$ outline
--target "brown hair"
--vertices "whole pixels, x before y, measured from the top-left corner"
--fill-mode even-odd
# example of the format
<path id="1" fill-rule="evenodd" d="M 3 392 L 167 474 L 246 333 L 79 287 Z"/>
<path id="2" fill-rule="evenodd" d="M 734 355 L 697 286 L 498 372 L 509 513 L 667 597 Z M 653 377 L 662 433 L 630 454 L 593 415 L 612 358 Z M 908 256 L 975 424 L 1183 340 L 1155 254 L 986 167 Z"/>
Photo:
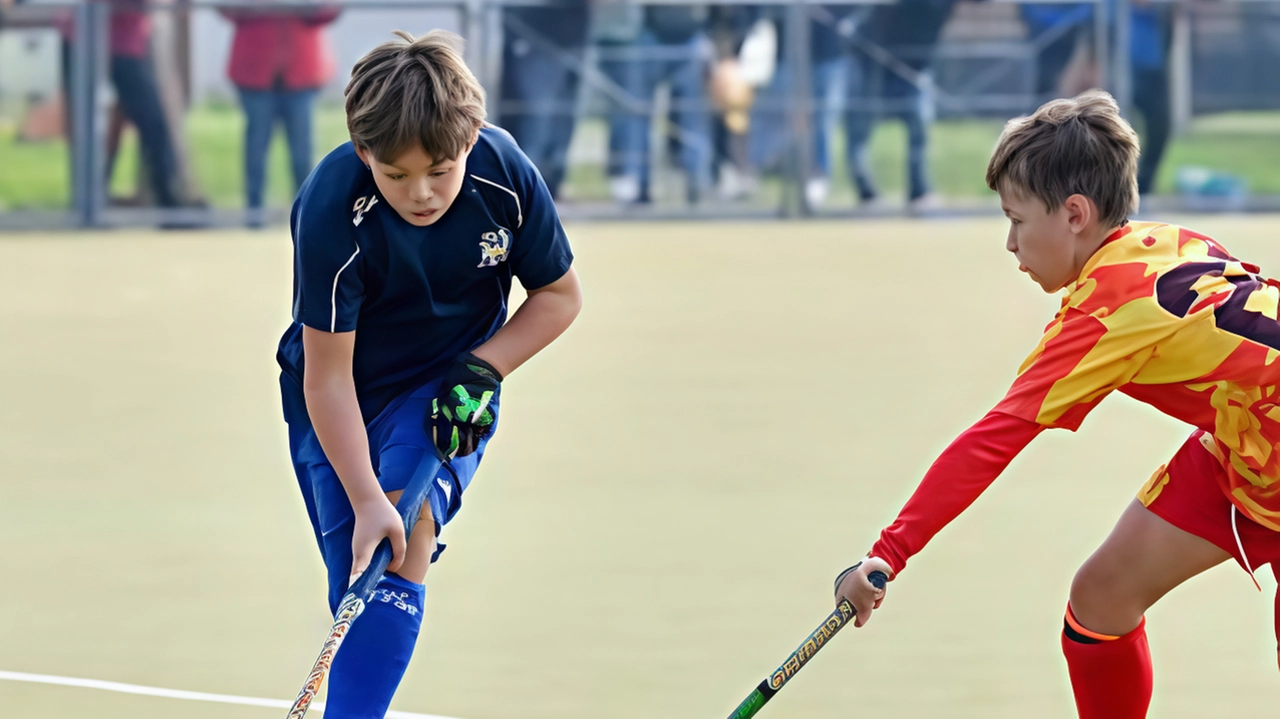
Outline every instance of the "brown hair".
<path id="1" fill-rule="evenodd" d="M 1032 115 L 1011 120 L 1005 126 L 987 168 L 986 183 L 993 191 L 1003 189 L 1042 200 L 1048 212 L 1056 211 L 1071 194 L 1081 194 L 1097 204 L 1101 224 L 1110 227 L 1123 225 L 1138 205 L 1137 174 L 1139 143 L 1135 131 L 1120 115 L 1119 107 L 1110 94 L 1100 90 L 1090 90 L 1074 98 L 1054 100 L 1043 105 Z"/>
<path id="2" fill-rule="evenodd" d="M 391 162 L 416 142 L 434 162 L 457 157 L 473 140 L 477 131 L 485 122 L 485 92 L 459 55 L 460 37 L 446 31 L 436 30 L 417 38 L 403 31 L 394 32 L 401 39 L 386 42 L 373 49 L 356 63 L 345 91 L 347 125 L 352 143 L 370 152 L 381 162 Z"/>

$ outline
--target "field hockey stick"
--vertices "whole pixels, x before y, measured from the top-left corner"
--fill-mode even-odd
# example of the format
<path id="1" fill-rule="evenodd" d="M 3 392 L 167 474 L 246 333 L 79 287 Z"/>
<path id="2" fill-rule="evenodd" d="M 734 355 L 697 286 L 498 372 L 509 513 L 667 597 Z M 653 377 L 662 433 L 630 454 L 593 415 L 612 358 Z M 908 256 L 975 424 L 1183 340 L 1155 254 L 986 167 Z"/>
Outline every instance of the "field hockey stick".
<path id="1" fill-rule="evenodd" d="M 373 591 L 385 572 L 393 556 L 390 540 L 385 537 L 376 548 L 368 566 L 345 593 L 335 615 L 335 621 L 316 661 L 304 685 L 287 715 L 287 719 L 302 719 L 321 688 L 330 669 L 335 656 L 352 625 L 372 598 Z M 434 451 L 425 453 L 397 504 L 397 511 L 402 515 L 406 540 L 410 537 L 432 484 L 443 464 L 442 460 Z"/>
<path id="2" fill-rule="evenodd" d="M 729 717 L 729 719 L 749 719 L 755 716 L 759 711 L 842 627 L 855 617 L 856 611 L 848 600 L 842 598 L 836 609 L 827 618 L 786 660 L 773 674 L 763 680 L 747 698 L 743 700 Z M 888 581 L 888 576 L 878 570 L 868 574 L 868 580 L 878 589 L 883 589 Z"/>

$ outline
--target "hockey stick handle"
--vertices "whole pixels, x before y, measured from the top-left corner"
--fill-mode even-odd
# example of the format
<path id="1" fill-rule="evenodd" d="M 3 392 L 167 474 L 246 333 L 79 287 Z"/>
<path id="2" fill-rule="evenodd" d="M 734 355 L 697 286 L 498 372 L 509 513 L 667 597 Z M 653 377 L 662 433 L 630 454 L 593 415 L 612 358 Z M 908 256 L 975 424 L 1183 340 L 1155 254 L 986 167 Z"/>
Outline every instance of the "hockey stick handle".
<path id="1" fill-rule="evenodd" d="M 761 682 L 751 694 L 734 711 L 728 719 L 750 719 L 822 648 L 843 626 L 856 616 L 856 611 L 847 599 L 841 599 L 835 610 L 827 618 L 787 659 L 775 672 Z M 878 570 L 868 574 L 868 580 L 878 589 L 884 589 L 888 580 L 888 576 Z"/>
<path id="2" fill-rule="evenodd" d="M 444 462 L 434 453 L 428 451 L 419 464 L 397 503 L 396 507 L 403 520 L 406 541 L 410 536 L 428 496 L 429 491 Z M 367 603 L 371 599 L 374 588 L 383 576 L 393 557 L 392 547 L 389 538 L 384 538 L 377 546 L 367 567 L 348 588 L 347 595 L 355 595 Z"/>

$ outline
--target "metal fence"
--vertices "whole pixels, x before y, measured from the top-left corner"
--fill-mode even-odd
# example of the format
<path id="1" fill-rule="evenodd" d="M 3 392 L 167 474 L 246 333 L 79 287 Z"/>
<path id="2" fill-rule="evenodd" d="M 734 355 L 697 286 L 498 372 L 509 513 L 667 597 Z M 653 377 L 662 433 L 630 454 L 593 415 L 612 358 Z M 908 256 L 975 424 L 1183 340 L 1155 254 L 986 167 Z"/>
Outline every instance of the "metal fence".
<path id="1" fill-rule="evenodd" d="M 599 186 L 606 181 L 608 118 L 620 110 L 647 118 L 653 139 L 647 160 L 657 187 L 675 186 L 679 171 L 663 171 L 668 145 L 691 141 L 668 116 L 681 108 L 714 113 L 706 97 L 678 98 L 671 94 L 635 98 L 601 67 L 633 51 L 591 41 L 583 52 L 557 51 L 554 43 L 504 8 L 548 5 L 542 0 L 375 0 L 327 4 L 342 9 L 340 62 L 345 66 L 397 27 L 419 32 L 438 25 L 465 36 L 467 60 L 489 93 L 491 117 L 528 110 L 502 97 L 503 47 L 517 41 L 541 45 L 581 81 L 578 99 L 552 110 L 579 121 L 575 139 L 564 215 L 644 217 L 800 216 L 849 213 L 854 204 L 814 203 L 805 186 L 815 175 L 815 125 L 831 114 L 813 87 L 812 32 L 836 10 L 888 4 L 877 0 L 841 0 L 820 5 L 786 0 L 719 3 L 719 7 L 749 6 L 773 21 L 781 48 L 775 75 L 785 79 L 781 93 L 760 92 L 751 114 L 780 159 L 749 192 L 735 199 L 707 198 L 695 204 L 670 191 L 644 206 L 615 203 Z M 203 171 L 207 184 L 227 182 L 238 169 L 234 132 L 199 132 L 236 122 L 232 91 L 221 74 L 229 33 L 217 17 L 217 10 L 246 7 L 245 3 L 197 1 L 148 5 L 155 28 L 151 51 L 167 119 L 175 131 L 174 146 L 191 200 L 171 207 L 125 206 L 112 200 L 107 164 L 122 153 L 112 114 L 108 56 L 109 3 L 52 1 L 14 5 L 4 11 L 0 28 L 0 117 L 10 117 L 10 126 L 40 98 L 39 88 L 23 87 L 22 78 L 39 77 L 46 95 L 65 95 L 65 150 L 48 155 L 66 164 L 67 195 L 61 208 L 0 196 L 0 227 L 213 226 L 259 221 L 227 200 L 203 198 L 196 175 Z M 1003 119 L 1030 111 L 1046 98 L 1036 82 L 1037 62 L 1045 48 L 1064 39 L 1062 25 L 1035 32 L 1018 18 L 1017 8 L 1038 3 L 997 1 L 959 4 L 926 62 L 903 61 L 910 55 L 855 30 L 841 36 L 848 50 L 868 59 L 880 78 L 928 89 L 938 117 Z M 1174 127 L 1184 127 L 1195 114 L 1280 107 L 1280 80 L 1266 69 L 1279 59 L 1280 4 L 1223 2 L 1206 5 L 1169 5 Z M 1075 51 L 1090 54 L 1097 79 L 1127 109 L 1133 98 L 1128 0 L 1096 1 L 1085 25 Z M 331 134 L 317 138 L 323 152 L 342 139 L 334 105 L 346 76 L 342 72 L 320 95 Z M 877 116 L 901 110 L 879 93 L 869 93 L 861 110 Z M 20 185 L 27 170 L 16 159 L 0 165 L 11 186 Z M 949 211 L 990 210 L 990 202 L 952 202 Z M 287 200 L 277 196 L 266 219 L 278 221 L 287 213 Z M 641 50 L 646 61 L 660 61 L 672 49 L 659 45 Z M 636 0 L 631 6 L 685 6 L 688 0 Z M 316 6 L 288 1 L 249 5 L 290 10 Z M 44 53 L 41 63 L 25 57 L 15 40 Z M 721 149 L 712 155 L 715 163 L 735 161 Z M 62 69 L 50 73 L 45 63 L 51 57 Z M 198 121 L 192 108 L 222 108 L 204 113 Z M 216 161 L 223 170 L 191 166 Z"/>

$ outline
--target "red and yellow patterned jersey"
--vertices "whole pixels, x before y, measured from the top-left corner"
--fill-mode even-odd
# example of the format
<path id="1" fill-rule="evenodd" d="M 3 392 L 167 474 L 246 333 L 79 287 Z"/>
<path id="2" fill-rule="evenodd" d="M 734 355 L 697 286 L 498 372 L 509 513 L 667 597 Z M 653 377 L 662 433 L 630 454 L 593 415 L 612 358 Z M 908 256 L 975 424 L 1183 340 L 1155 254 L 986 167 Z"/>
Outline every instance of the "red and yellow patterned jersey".
<path id="1" fill-rule="evenodd" d="M 1237 260 L 1212 239 L 1178 226 L 1154 223 L 1132 223 L 1113 234 L 1085 265 L 1078 280 L 1067 288 L 1062 307 L 996 410 L 1043 426 L 1076 429 L 1090 410 L 1115 389 L 1212 434 L 1214 453 L 1225 466 L 1228 486 L 1221 488 L 1243 513 L 1263 525 L 1280 532 L 1280 327 L 1280 283 L 1260 276 L 1258 267 Z"/>

